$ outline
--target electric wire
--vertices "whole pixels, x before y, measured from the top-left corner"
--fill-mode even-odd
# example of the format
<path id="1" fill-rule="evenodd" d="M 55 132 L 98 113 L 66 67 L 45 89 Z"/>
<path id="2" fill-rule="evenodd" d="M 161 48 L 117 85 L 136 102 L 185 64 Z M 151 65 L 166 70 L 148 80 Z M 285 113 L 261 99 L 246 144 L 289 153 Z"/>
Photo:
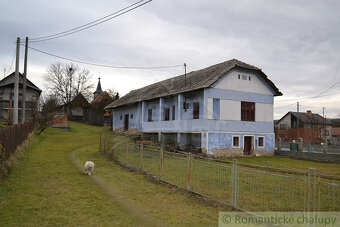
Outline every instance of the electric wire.
<path id="1" fill-rule="evenodd" d="M 32 38 L 28 40 L 31 42 L 40 42 L 59 38 L 76 33 L 90 28 L 103 23 L 107 21 L 111 20 L 129 12 L 142 6 L 152 1 L 153 0 L 149 0 L 141 4 L 138 3 L 145 1 L 143 0 L 135 3 L 118 11 L 117 11 L 106 16 L 91 22 L 63 32 L 58 33 L 51 35 L 36 38 Z M 138 4 L 140 5 L 136 5 L 138 6 L 135 5 Z"/>
<path id="2" fill-rule="evenodd" d="M 322 98 L 323 97 L 336 95 L 340 94 L 339 92 L 335 93 L 321 95 L 316 97 L 316 96 L 308 98 L 309 99 L 303 99 L 305 100 L 298 102 L 301 103 L 306 102 L 312 99 Z M 296 105 L 296 103 L 290 103 L 292 104 L 283 105 L 283 106 L 276 107 L 273 109 L 277 109 L 293 105 Z"/>
<path id="3" fill-rule="evenodd" d="M 12 61 L 10 67 L 8 71 L 9 74 L 12 67 L 15 57 L 16 53 L 16 49 L 15 47 L 13 56 Z"/>
<path id="4" fill-rule="evenodd" d="M 120 69 L 139 69 L 143 70 L 152 69 L 157 69 L 174 68 L 181 67 L 184 65 L 175 65 L 157 66 L 118 66 L 102 64 L 98 63 L 94 63 L 78 60 L 73 59 L 57 55 L 31 47 L 28 47 L 28 48 L 33 50 L 47 55 L 65 60 L 66 60 L 82 64 L 90 65 L 94 66 L 98 66 L 102 67 Z M 20 45 L 24 46 L 23 44 Z"/>

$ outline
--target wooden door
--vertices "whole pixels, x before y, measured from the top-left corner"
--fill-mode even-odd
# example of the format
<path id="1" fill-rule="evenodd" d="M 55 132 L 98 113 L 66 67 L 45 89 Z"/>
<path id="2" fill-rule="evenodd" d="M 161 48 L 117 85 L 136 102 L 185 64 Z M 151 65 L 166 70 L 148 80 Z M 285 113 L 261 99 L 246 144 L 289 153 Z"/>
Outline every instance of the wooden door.
<path id="1" fill-rule="evenodd" d="M 129 114 L 126 114 L 125 116 L 124 127 L 127 132 L 129 128 Z"/>
<path id="2" fill-rule="evenodd" d="M 244 139 L 244 153 L 242 154 L 247 155 L 251 155 L 252 143 L 252 137 L 250 136 L 246 136 Z"/>

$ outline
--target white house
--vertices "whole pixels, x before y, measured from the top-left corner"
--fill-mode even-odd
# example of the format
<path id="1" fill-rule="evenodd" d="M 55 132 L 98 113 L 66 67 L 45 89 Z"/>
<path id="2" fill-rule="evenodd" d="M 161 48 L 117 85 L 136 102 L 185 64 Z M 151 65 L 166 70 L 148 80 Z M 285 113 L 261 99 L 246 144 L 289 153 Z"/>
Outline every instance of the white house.
<path id="1" fill-rule="evenodd" d="M 105 109 L 111 109 L 113 116 L 113 129 L 123 128 L 127 129 L 134 128 L 144 133 L 156 133 L 160 136 L 162 134 L 175 141 L 180 145 L 191 145 L 201 148 L 203 152 L 216 155 L 220 154 L 227 155 L 233 153 L 247 155 L 253 154 L 258 155 L 272 154 L 274 149 L 273 103 L 275 96 L 283 95 L 274 84 L 259 68 L 234 59 L 209 67 L 165 80 L 130 92 L 118 100 L 108 105 Z"/>

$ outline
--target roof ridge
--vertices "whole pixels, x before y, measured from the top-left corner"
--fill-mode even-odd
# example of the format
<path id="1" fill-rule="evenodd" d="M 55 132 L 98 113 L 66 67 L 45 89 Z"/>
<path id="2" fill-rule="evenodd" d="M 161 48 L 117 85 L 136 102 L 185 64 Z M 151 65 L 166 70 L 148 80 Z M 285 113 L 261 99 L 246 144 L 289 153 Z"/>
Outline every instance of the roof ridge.
<path id="1" fill-rule="evenodd" d="M 111 108 L 122 105 L 138 102 L 142 100 L 148 100 L 164 96 L 177 94 L 205 88 L 209 87 L 225 75 L 230 71 L 236 67 L 257 71 L 259 75 L 263 77 L 265 81 L 272 89 L 274 95 L 282 95 L 282 94 L 271 80 L 268 79 L 268 78 L 260 68 L 254 66 L 238 60 L 234 58 L 229 60 L 222 62 L 190 72 L 186 74 L 187 78 L 187 84 L 184 83 L 184 74 L 168 78 L 131 91 L 119 99 L 107 106 L 107 108 Z"/>

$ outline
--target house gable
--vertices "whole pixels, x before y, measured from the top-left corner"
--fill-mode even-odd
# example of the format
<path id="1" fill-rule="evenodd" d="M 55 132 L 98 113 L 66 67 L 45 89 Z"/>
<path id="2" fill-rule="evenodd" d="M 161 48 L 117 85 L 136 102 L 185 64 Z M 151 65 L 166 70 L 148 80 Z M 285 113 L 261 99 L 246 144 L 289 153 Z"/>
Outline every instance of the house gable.
<path id="1" fill-rule="evenodd" d="M 218 89 L 222 89 L 239 91 L 251 93 L 270 95 L 275 95 L 275 91 L 273 89 L 263 78 L 259 73 L 253 70 L 247 70 L 239 68 L 234 68 L 223 76 L 223 77 L 214 83 L 211 87 Z"/>

